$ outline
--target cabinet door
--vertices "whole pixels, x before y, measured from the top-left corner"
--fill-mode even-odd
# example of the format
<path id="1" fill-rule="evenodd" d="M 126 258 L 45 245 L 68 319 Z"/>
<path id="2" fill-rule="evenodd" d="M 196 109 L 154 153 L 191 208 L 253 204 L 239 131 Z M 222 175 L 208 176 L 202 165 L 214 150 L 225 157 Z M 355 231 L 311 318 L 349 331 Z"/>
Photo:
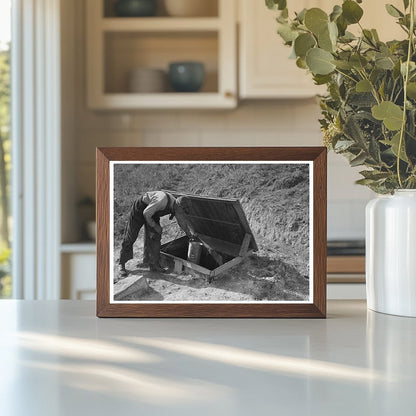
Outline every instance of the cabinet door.
<path id="1" fill-rule="evenodd" d="M 295 61 L 289 58 L 291 51 L 283 42 L 277 34 L 277 24 L 275 20 L 277 12 L 268 10 L 264 1 L 239 0 L 240 29 L 239 70 L 240 98 L 302 98 L 324 93 L 326 89 L 314 85 L 310 74 L 296 66 Z M 364 10 L 364 15 L 361 22 L 364 27 L 377 29 L 381 39 L 385 41 L 396 38 L 401 39 L 404 34 L 391 16 L 386 12 L 385 4 L 379 0 L 366 0 L 360 5 Z M 290 12 L 299 11 L 304 8 L 319 7 L 329 13 L 335 4 L 342 4 L 342 0 L 299 0 L 288 4 Z M 402 0 L 392 0 L 388 2 L 395 5 L 400 9 L 404 8 Z M 352 25 L 348 29 L 357 34 L 361 31 L 358 25 Z"/>
<path id="2" fill-rule="evenodd" d="M 295 61 L 289 58 L 292 50 L 283 44 L 282 40 L 277 34 L 276 11 L 268 10 L 264 1 L 239 0 L 240 24 L 240 47 L 239 51 L 240 77 L 240 98 L 299 98 L 312 97 L 319 93 L 322 89 L 314 85 L 310 74 L 296 66 Z M 331 8 L 329 0 L 322 1 L 312 0 L 298 0 L 295 5 L 297 12 L 306 7 L 321 7 L 326 10 Z M 325 3 L 329 3 L 329 7 L 325 7 Z"/>
<path id="3" fill-rule="evenodd" d="M 96 255 L 92 253 L 65 253 L 62 257 L 62 298 L 76 300 L 91 300 L 95 299 L 96 285 Z"/>
<path id="4" fill-rule="evenodd" d="M 365 0 L 360 6 L 364 9 L 364 14 L 360 23 L 365 28 L 375 28 L 377 31 L 381 40 L 385 42 L 394 39 L 404 39 L 406 36 L 405 32 L 395 23 L 396 19 L 388 14 L 384 5 L 387 3 L 395 5 L 398 9 L 403 10 L 403 0 L 391 0 L 384 2 L 377 0 Z M 355 24 L 355 28 L 352 26 L 348 29 L 355 33 L 359 32 L 359 28 Z"/>

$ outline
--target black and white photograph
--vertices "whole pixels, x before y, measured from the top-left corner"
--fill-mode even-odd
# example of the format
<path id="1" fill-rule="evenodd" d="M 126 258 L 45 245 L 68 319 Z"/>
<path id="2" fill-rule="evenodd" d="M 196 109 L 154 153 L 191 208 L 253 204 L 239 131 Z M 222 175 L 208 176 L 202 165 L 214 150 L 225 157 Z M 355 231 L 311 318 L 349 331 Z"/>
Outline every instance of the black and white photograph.
<path id="1" fill-rule="evenodd" d="M 111 161 L 110 166 L 110 303 L 138 303 L 155 302 L 178 303 L 231 302 L 246 303 L 311 303 L 313 299 L 312 194 L 312 162 L 303 161 L 265 162 L 151 162 Z"/>

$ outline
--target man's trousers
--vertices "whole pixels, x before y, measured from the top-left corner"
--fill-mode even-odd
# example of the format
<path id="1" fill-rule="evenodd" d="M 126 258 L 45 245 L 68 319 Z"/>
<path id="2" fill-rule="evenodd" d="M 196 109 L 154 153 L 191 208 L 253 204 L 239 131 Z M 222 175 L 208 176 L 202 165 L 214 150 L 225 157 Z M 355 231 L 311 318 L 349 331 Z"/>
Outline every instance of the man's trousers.
<path id="1" fill-rule="evenodd" d="M 144 236 L 144 248 L 143 263 L 155 266 L 159 265 L 161 241 L 161 236 L 147 224 L 143 215 L 143 211 L 148 206 L 142 202 L 142 198 L 140 195 L 132 205 L 131 209 L 130 209 L 128 221 L 125 228 L 120 256 L 119 263 L 123 265 L 129 260 L 133 258 L 133 245 L 137 239 L 140 230 L 144 224 L 145 229 Z M 156 215 L 152 217 L 156 223 L 160 225 L 160 218 Z"/>

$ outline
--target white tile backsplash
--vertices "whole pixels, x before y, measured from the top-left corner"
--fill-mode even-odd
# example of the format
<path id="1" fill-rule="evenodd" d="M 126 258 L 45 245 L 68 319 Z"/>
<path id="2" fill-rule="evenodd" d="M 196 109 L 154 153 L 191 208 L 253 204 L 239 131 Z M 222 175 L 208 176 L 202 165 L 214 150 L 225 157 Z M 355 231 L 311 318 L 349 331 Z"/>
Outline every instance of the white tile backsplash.
<path id="1" fill-rule="evenodd" d="M 351 199 L 337 200 L 329 199 L 327 211 L 328 217 L 328 231 L 327 233 L 328 239 L 360 239 L 364 238 L 365 232 L 365 207 L 369 199 Z"/>

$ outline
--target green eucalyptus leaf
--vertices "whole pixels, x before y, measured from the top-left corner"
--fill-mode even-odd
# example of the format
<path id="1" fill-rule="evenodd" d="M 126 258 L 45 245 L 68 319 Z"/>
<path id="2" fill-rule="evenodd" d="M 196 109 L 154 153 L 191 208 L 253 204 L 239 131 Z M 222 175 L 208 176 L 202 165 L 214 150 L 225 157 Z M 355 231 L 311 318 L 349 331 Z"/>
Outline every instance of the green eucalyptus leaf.
<path id="1" fill-rule="evenodd" d="M 332 82 L 329 86 L 328 88 L 331 98 L 339 102 L 341 99 L 341 93 L 338 85 L 334 82 Z"/>
<path id="2" fill-rule="evenodd" d="M 400 132 L 398 132 L 398 133 L 394 135 L 391 141 L 383 140 L 381 142 L 386 145 L 390 147 L 393 154 L 397 157 L 398 157 L 399 152 L 400 136 Z M 399 158 L 404 161 L 407 162 L 409 161 L 406 153 L 405 146 L 405 140 L 402 141 L 402 145 L 400 148 L 400 154 Z"/>
<path id="3" fill-rule="evenodd" d="M 363 120 L 358 113 L 353 115 L 349 116 L 345 123 L 344 128 L 344 132 L 348 139 L 353 140 L 359 149 L 366 149 L 366 140 L 363 129 L 362 130 Z"/>
<path id="4" fill-rule="evenodd" d="M 353 67 L 359 70 L 363 69 L 368 63 L 368 61 L 362 56 L 358 54 L 353 54 L 350 58 L 349 62 L 350 62 Z"/>
<path id="5" fill-rule="evenodd" d="M 379 42 L 380 40 L 376 29 L 371 29 L 371 31 L 373 38 L 376 42 Z"/>
<path id="6" fill-rule="evenodd" d="M 352 65 L 349 61 L 339 60 L 333 60 L 332 63 L 338 68 L 342 70 L 350 70 L 352 69 Z"/>
<path id="7" fill-rule="evenodd" d="M 338 29 L 339 33 L 341 37 L 345 35 L 347 27 L 348 27 L 348 23 L 345 18 L 341 15 L 342 16 L 339 16 L 336 22 Z"/>
<path id="8" fill-rule="evenodd" d="M 338 5 L 335 5 L 333 8 L 333 10 L 329 16 L 331 22 L 335 22 L 342 14 L 342 7 Z"/>
<path id="9" fill-rule="evenodd" d="M 386 93 L 385 95 L 386 87 L 386 80 L 387 79 L 383 78 L 378 90 L 378 92 L 381 98 L 384 100 L 386 99 Z"/>
<path id="10" fill-rule="evenodd" d="M 280 24 L 288 24 L 288 19 L 283 16 L 282 15 L 282 14 L 276 18 L 276 21 Z"/>
<path id="11" fill-rule="evenodd" d="M 379 53 L 375 60 L 375 64 L 378 68 L 386 70 L 393 70 L 395 65 L 395 63 L 393 59 L 393 57 L 388 56 L 390 57 L 383 56 L 380 54 Z"/>
<path id="12" fill-rule="evenodd" d="M 316 74 L 322 75 L 326 75 L 334 71 L 335 65 L 332 63 L 333 59 L 333 55 L 329 52 L 319 48 L 313 48 L 308 51 L 306 55 L 306 62 L 310 71 L 315 75 Z"/>
<path id="13" fill-rule="evenodd" d="M 392 16 L 397 18 L 405 16 L 404 15 L 401 11 L 391 4 L 386 4 L 385 7 L 388 13 Z"/>
<path id="14" fill-rule="evenodd" d="M 303 57 L 299 57 L 296 59 L 296 63 L 297 67 L 301 68 L 302 69 L 308 69 L 305 58 Z"/>
<path id="15" fill-rule="evenodd" d="M 288 10 L 289 9 L 285 8 L 281 11 L 281 15 L 280 16 L 284 19 L 288 19 L 288 14 L 289 16 Z"/>
<path id="16" fill-rule="evenodd" d="M 403 3 L 405 10 L 409 7 L 409 0 L 403 0 Z"/>
<path id="17" fill-rule="evenodd" d="M 411 61 L 409 64 L 409 73 L 416 71 L 416 66 L 415 62 Z M 401 73 L 404 77 L 406 74 L 406 62 L 402 62 L 404 63 L 401 63 L 400 70 Z"/>
<path id="18" fill-rule="evenodd" d="M 372 88 L 371 89 L 371 84 L 368 80 L 364 79 L 363 79 L 356 84 L 356 91 L 360 93 L 363 92 L 371 92 Z"/>
<path id="19" fill-rule="evenodd" d="M 373 160 L 374 164 L 379 167 L 381 160 L 381 155 L 379 145 L 377 139 L 373 136 L 371 136 L 369 142 L 369 151 L 370 155 Z"/>
<path id="20" fill-rule="evenodd" d="M 350 147 L 354 145 L 354 142 L 349 140 L 338 140 L 334 146 L 334 151 L 337 152 L 343 152 L 347 151 Z"/>
<path id="21" fill-rule="evenodd" d="M 338 35 L 338 28 L 335 22 L 329 22 L 328 26 L 329 34 L 331 41 L 334 46 L 336 46 Z"/>
<path id="22" fill-rule="evenodd" d="M 313 79 L 315 83 L 315 85 L 323 85 L 329 83 L 331 80 L 331 76 L 327 74 L 328 75 L 323 75 L 315 74 L 313 77 Z"/>
<path id="23" fill-rule="evenodd" d="M 296 18 L 299 22 L 303 23 L 304 21 L 305 15 L 307 10 L 305 7 L 302 11 L 296 14 Z"/>
<path id="24" fill-rule="evenodd" d="M 294 48 L 295 52 L 298 57 L 305 57 L 309 49 L 313 48 L 316 44 L 316 42 L 313 36 L 309 33 L 301 33 L 295 40 L 294 44 Z"/>
<path id="25" fill-rule="evenodd" d="M 350 166 L 353 167 L 363 165 L 367 158 L 367 154 L 366 156 L 365 152 L 361 152 L 358 156 L 355 157 L 350 160 Z"/>
<path id="26" fill-rule="evenodd" d="M 377 103 L 372 93 L 366 92 L 368 93 L 358 93 L 354 92 L 349 94 L 348 99 L 348 104 L 355 107 L 360 108 L 370 108 L 377 104 Z"/>
<path id="27" fill-rule="evenodd" d="M 339 42 L 346 43 L 348 43 L 358 38 L 352 33 L 348 31 L 345 31 L 344 35 L 339 38 Z M 337 28 L 339 31 L 339 28 L 337 24 Z"/>
<path id="28" fill-rule="evenodd" d="M 368 186 L 372 185 L 375 181 L 372 179 L 360 179 L 355 181 L 355 184 L 360 185 Z"/>
<path id="29" fill-rule="evenodd" d="M 363 10 L 355 1 L 351 0 L 347 0 L 343 2 L 342 8 L 343 12 L 342 15 L 349 24 L 351 24 L 358 23 L 363 15 Z"/>
<path id="30" fill-rule="evenodd" d="M 385 70 L 379 69 L 381 68 L 374 67 L 370 75 L 370 81 L 371 81 L 373 85 L 377 85 L 382 82 L 382 81 L 386 75 L 386 74 Z"/>
<path id="31" fill-rule="evenodd" d="M 386 128 L 393 131 L 400 130 L 402 125 L 403 111 L 400 106 L 397 105 L 390 101 L 384 101 L 379 104 L 372 107 L 372 114 L 375 119 L 383 121 Z"/>
<path id="32" fill-rule="evenodd" d="M 282 38 L 285 42 L 286 44 L 290 44 L 291 42 L 295 40 L 298 35 L 298 32 L 292 28 L 289 24 L 283 23 L 285 24 L 280 24 L 277 31 L 278 33 Z"/>
<path id="33" fill-rule="evenodd" d="M 371 30 L 365 29 L 364 28 L 362 32 L 363 34 L 364 40 L 371 45 L 375 43 L 375 41 L 372 34 Z"/>
<path id="34" fill-rule="evenodd" d="M 398 20 L 399 24 L 402 24 L 400 25 L 404 26 L 409 29 L 410 27 L 410 14 L 406 14 L 404 17 L 400 17 Z"/>
<path id="35" fill-rule="evenodd" d="M 411 82 L 407 84 L 407 97 L 411 99 L 416 100 L 416 82 Z"/>
<path id="36" fill-rule="evenodd" d="M 287 1 L 285 0 L 265 0 L 265 3 L 268 8 L 272 10 L 282 10 L 286 8 L 287 6 Z"/>
<path id="37" fill-rule="evenodd" d="M 416 109 L 411 109 L 407 115 L 407 120 L 408 136 L 414 140 L 416 140 L 416 135 L 415 137 L 416 131 Z"/>
<path id="38" fill-rule="evenodd" d="M 304 23 L 309 30 L 316 35 L 318 35 L 326 30 L 327 30 L 327 25 L 329 20 L 327 15 L 322 9 L 318 8 L 312 8 L 307 10 L 305 14 Z"/>
<path id="39" fill-rule="evenodd" d="M 318 37 L 318 44 L 320 48 L 325 50 L 329 52 L 333 52 L 334 50 L 334 45 L 331 39 L 328 27 L 327 28 L 327 29 L 319 34 Z"/>
<path id="40" fill-rule="evenodd" d="M 376 180 L 384 179 L 390 176 L 392 174 L 389 172 L 382 172 L 375 170 L 372 170 L 368 171 L 363 171 L 359 172 L 364 178 L 369 179 Z"/>

